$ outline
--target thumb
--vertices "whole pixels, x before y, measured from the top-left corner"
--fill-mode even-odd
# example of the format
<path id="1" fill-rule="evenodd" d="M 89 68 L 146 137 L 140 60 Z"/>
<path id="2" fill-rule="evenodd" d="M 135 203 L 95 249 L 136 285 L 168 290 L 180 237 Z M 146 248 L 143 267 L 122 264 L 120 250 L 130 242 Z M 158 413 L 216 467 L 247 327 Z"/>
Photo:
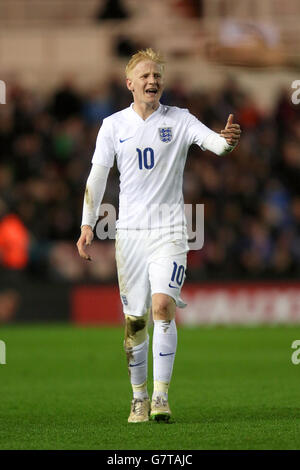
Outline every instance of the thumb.
<path id="1" fill-rule="evenodd" d="M 226 128 L 233 123 L 233 116 L 234 118 L 233 114 L 229 114 L 228 119 L 226 125 L 225 129 Z"/>

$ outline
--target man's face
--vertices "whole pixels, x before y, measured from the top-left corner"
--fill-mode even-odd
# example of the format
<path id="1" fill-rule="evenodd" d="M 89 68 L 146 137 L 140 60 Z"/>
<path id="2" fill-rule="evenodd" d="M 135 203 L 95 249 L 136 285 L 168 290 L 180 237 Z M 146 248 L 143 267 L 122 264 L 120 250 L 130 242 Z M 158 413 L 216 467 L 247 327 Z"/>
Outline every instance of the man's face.
<path id="1" fill-rule="evenodd" d="M 134 101 L 140 104 L 144 103 L 150 105 L 157 106 L 162 94 L 164 88 L 164 84 L 161 67 L 160 65 L 150 60 L 139 62 L 131 72 L 130 77 L 126 81 L 128 89 L 133 92 Z"/>

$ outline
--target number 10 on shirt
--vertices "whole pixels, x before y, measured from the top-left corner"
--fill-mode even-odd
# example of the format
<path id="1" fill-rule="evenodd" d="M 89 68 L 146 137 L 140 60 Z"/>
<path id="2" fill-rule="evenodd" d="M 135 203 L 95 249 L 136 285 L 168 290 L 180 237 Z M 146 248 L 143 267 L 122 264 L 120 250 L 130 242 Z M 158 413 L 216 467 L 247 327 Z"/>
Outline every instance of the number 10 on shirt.
<path id="1" fill-rule="evenodd" d="M 140 169 L 142 170 L 144 168 L 148 170 L 153 168 L 154 164 L 154 152 L 152 148 L 148 147 L 149 148 L 146 148 L 142 151 L 141 149 L 137 148 L 139 168 Z"/>

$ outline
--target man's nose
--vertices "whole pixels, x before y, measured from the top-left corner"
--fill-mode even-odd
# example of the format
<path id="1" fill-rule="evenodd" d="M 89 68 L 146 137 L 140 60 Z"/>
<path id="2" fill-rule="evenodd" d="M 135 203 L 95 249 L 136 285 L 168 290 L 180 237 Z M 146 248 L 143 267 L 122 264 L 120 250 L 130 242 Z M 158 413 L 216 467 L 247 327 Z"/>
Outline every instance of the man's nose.
<path id="1" fill-rule="evenodd" d="M 152 84 L 157 84 L 157 78 L 155 76 L 151 76 L 149 79 L 149 83 Z"/>

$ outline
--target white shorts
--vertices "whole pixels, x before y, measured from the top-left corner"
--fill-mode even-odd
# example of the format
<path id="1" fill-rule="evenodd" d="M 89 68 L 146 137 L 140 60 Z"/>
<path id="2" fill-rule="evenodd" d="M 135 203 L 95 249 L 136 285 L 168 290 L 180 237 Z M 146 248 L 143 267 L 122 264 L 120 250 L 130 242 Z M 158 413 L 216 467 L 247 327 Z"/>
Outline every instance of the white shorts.
<path id="1" fill-rule="evenodd" d="M 189 249 L 186 234 L 181 232 L 170 234 L 169 231 L 165 232 L 160 231 L 158 236 L 153 230 L 143 230 L 131 232 L 119 229 L 116 235 L 116 259 L 120 294 L 123 307 L 123 311 L 125 315 L 142 316 L 150 309 L 152 295 L 156 293 L 163 293 L 168 295 L 174 299 L 178 307 L 182 308 L 186 306 L 180 298 L 181 289 L 184 282 L 185 276 L 187 253 Z"/>

